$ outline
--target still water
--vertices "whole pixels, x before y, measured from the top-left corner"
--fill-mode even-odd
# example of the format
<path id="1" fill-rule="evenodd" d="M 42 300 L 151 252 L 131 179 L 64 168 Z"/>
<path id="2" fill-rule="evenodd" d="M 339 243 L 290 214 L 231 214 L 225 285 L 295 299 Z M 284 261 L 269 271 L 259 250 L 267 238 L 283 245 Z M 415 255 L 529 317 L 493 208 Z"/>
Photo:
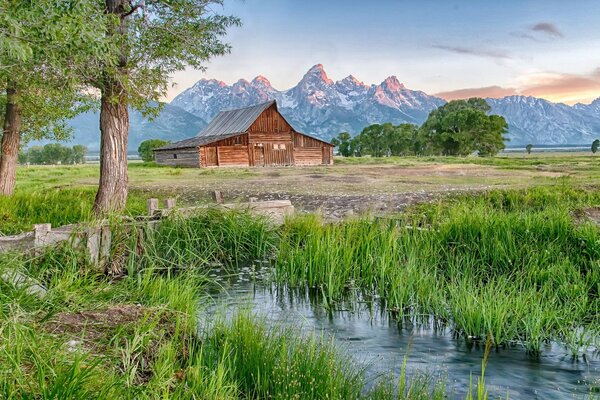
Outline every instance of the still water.
<path id="1" fill-rule="evenodd" d="M 253 312 L 270 322 L 288 325 L 306 332 L 322 333 L 332 336 L 340 349 L 364 365 L 371 380 L 394 373 L 397 378 L 407 355 L 407 373 L 418 370 L 435 377 L 445 377 L 447 390 L 451 398 L 464 398 L 471 373 L 475 383 L 481 372 L 481 364 L 485 350 L 483 345 L 474 345 L 461 338 L 455 338 L 448 328 L 436 328 L 430 323 L 405 322 L 400 323 L 371 302 L 352 302 L 336 305 L 336 311 L 329 311 L 319 299 L 307 290 L 299 290 L 277 287 L 268 283 L 249 269 L 245 269 L 240 275 L 225 277 L 216 275 L 223 288 L 215 296 L 214 312 L 230 314 L 241 308 L 251 308 Z M 539 356 L 529 356 L 521 346 L 491 351 L 485 371 L 486 386 L 490 392 L 490 398 L 535 399 L 558 399 L 589 398 L 591 392 L 597 397 L 600 384 L 600 356 L 595 352 L 587 355 L 587 360 L 574 360 L 565 348 L 557 344 L 548 344 Z"/>

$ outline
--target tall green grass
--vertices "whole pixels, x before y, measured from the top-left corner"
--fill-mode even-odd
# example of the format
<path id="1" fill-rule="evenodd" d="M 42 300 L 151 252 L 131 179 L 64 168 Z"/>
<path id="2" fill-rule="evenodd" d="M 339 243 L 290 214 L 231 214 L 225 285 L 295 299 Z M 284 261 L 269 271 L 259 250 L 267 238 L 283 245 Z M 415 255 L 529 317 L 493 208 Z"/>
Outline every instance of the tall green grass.
<path id="1" fill-rule="evenodd" d="M 552 189 L 537 188 L 529 191 L 498 191 L 475 197 L 464 196 L 454 201 L 421 206 L 395 219 L 361 218 L 328 225 L 313 215 L 290 220 L 282 231 L 277 267 L 277 280 L 295 285 L 306 284 L 320 289 L 330 304 L 343 298 L 350 287 L 360 288 L 366 295 L 376 295 L 385 299 L 389 308 L 403 315 L 430 314 L 451 325 L 457 333 L 471 339 L 490 339 L 494 345 L 520 344 L 537 353 L 544 342 L 554 340 L 566 344 L 575 356 L 586 349 L 581 340 L 573 339 L 573 332 L 598 332 L 598 284 L 600 277 L 600 230 L 592 224 L 579 225 L 574 220 L 571 212 L 579 207 L 600 203 L 600 193 L 557 186 Z"/>

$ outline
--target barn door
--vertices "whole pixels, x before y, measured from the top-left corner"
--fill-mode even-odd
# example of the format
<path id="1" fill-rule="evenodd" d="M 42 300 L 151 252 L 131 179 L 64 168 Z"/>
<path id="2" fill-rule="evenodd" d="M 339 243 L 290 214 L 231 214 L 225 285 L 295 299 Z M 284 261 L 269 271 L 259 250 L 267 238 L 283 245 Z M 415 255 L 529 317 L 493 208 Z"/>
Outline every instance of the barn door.
<path id="1" fill-rule="evenodd" d="M 261 143 L 260 145 L 255 145 L 254 148 L 254 165 L 257 166 L 265 166 L 264 148 Z"/>
<path id="2" fill-rule="evenodd" d="M 216 147 L 205 147 L 206 162 L 206 166 L 217 166 L 217 151 Z"/>
<path id="3" fill-rule="evenodd" d="M 330 149 L 327 147 L 322 147 L 322 151 L 323 155 L 322 160 L 323 160 L 323 164 L 328 165 L 330 164 Z"/>

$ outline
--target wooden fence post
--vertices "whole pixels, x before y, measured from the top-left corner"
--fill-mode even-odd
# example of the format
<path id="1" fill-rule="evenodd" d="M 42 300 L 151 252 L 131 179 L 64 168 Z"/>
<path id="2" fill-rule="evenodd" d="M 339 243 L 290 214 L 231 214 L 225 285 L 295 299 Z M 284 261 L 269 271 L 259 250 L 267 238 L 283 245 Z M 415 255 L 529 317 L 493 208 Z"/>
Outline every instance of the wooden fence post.
<path id="1" fill-rule="evenodd" d="M 154 198 L 151 198 L 147 200 L 147 214 L 150 216 L 154 216 L 159 209 L 159 206 L 158 199 Z"/>
<path id="2" fill-rule="evenodd" d="M 175 208 L 176 204 L 176 199 L 172 198 L 169 198 L 165 200 L 164 205 L 165 209 L 170 210 Z"/>
<path id="3" fill-rule="evenodd" d="M 221 191 L 214 191 L 213 194 L 213 199 L 217 204 L 221 204 L 224 202 L 223 195 Z"/>
<path id="4" fill-rule="evenodd" d="M 86 249 L 92 265 L 97 266 L 99 262 L 100 242 L 100 228 L 94 227 L 88 227 L 86 235 L 87 237 L 86 245 Z"/>
<path id="5" fill-rule="evenodd" d="M 34 250 L 44 246 L 46 241 L 46 237 L 47 237 L 51 230 L 51 224 L 36 224 L 33 226 L 34 234 Z"/>

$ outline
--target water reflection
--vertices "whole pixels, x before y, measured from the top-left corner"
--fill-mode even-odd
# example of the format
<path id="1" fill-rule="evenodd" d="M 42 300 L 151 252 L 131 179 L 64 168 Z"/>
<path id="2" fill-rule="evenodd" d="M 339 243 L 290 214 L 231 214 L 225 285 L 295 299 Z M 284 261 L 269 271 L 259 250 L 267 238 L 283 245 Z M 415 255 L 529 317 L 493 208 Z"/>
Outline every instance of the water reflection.
<path id="1" fill-rule="evenodd" d="M 406 354 L 408 371 L 422 370 L 436 377 L 445 377 L 447 388 L 452 398 L 464 398 L 471 373 L 475 383 L 481 372 L 481 364 L 486 346 L 454 337 L 448 328 L 434 324 L 430 318 L 424 317 L 418 320 L 396 320 L 383 310 L 379 301 L 365 301 L 358 294 L 335 306 L 335 310 L 329 310 L 317 290 L 283 288 L 263 282 L 269 271 L 246 268 L 241 274 L 218 278 L 223 290 L 215 292 L 214 312 L 224 312 L 230 314 L 241 307 L 251 307 L 255 313 L 274 323 L 289 325 L 305 331 L 314 331 L 331 335 L 341 348 L 358 360 L 368 365 L 368 376 L 374 379 L 390 372 L 399 374 Z M 600 385 L 600 360 L 597 355 L 588 356 L 587 362 L 573 359 L 565 349 L 556 344 L 546 344 L 539 356 L 531 356 L 521 347 L 493 350 L 490 355 L 485 373 L 486 386 L 490 392 L 491 398 L 506 397 L 507 393 L 511 399 L 550 399 L 586 397 Z"/>

